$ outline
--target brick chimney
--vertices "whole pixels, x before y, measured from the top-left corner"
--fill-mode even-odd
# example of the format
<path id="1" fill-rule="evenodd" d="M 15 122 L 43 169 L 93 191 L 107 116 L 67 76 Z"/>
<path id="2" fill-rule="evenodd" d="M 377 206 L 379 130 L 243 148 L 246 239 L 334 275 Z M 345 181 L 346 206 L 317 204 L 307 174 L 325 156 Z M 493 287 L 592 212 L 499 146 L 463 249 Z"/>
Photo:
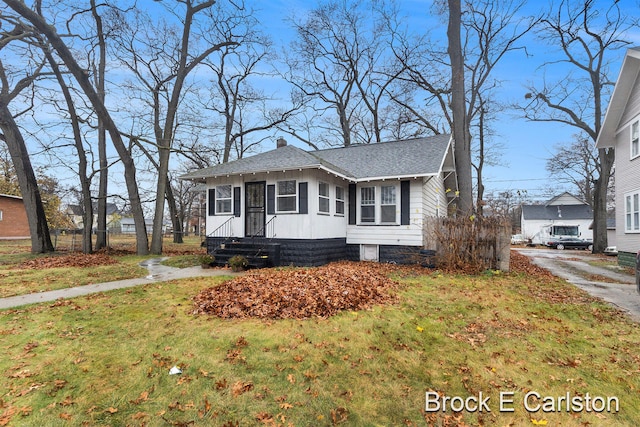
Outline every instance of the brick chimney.
<path id="1" fill-rule="evenodd" d="M 277 148 L 279 148 L 283 147 L 287 145 L 287 141 L 282 137 L 279 137 L 276 142 L 277 144 Z"/>

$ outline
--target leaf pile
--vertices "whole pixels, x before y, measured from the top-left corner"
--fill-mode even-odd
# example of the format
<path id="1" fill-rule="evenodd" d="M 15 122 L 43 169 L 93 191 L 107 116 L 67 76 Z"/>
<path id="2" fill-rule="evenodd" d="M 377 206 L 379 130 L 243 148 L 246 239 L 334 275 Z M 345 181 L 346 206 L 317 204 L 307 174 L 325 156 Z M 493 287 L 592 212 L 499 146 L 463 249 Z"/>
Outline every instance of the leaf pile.
<path id="1" fill-rule="evenodd" d="M 521 273 L 531 277 L 543 279 L 554 280 L 555 278 L 548 270 L 537 265 L 532 262 L 529 257 L 526 256 L 517 251 L 510 251 L 510 271 L 514 273 Z"/>
<path id="2" fill-rule="evenodd" d="M 397 302 L 397 297 L 389 292 L 397 289 L 399 284 L 383 273 L 389 269 L 376 263 L 354 262 L 337 262 L 321 267 L 277 270 L 273 269 L 257 270 L 223 283 L 218 286 L 204 290 L 194 297 L 194 314 L 209 314 L 224 318 L 260 318 L 271 319 L 294 318 L 299 319 L 317 317 L 325 318 L 334 315 L 341 310 L 363 310 L 377 304 L 389 304 Z"/>
<path id="3" fill-rule="evenodd" d="M 15 267 L 17 269 L 43 269 L 54 268 L 77 267 L 93 267 L 107 265 L 118 264 L 117 260 L 103 253 L 88 254 L 74 253 L 74 254 L 59 256 L 50 256 L 37 258 L 23 262 Z"/>

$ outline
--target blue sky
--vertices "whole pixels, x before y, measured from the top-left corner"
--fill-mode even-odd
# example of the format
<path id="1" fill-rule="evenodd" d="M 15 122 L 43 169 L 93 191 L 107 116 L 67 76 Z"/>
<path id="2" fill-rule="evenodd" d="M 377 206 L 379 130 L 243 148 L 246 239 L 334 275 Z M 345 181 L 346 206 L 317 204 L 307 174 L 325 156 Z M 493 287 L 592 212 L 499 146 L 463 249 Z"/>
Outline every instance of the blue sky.
<path id="1" fill-rule="evenodd" d="M 527 190 L 528 195 L 535 200 L 543 200 L 551 190 L 564 190 L 548 173 L 545 168 L 547 159 L 551 157 L 555 146 L 569 142 L 577 132 L 576 128 L 558 123 L 530 122 L 518 116 L 516 112 L 506 110 L 500 114 L 497 121 L 492 124 L 496 132 L 495 140 L 505 146 L 500 155 L 502 166 L 486 167 L 484 174 L 485 184 L 487 192 L 497 192 L 507 190 Z M 533 34 L 524 39 L 529 55 L 525 55 L 521 50 L 506 56 L 495 71 L 497 77 L 503 82 L 499 91 L 502 102 L 521 102 L 527 90 L 526 84 L 535 81 L 539 82 L 544 72 L 549 80 L 554 80 L 553 73 L 562 76 L 565 70 L 559 66 L 543 70 L 539 68 L 541 64 L 552 59 L 553 49 L 536 41 Z M 288 40 L 292 33 L 283 21 L 285 17 L 293 13 L 303 13 L 316 3 L 312 1 L 276 0 L 271 2 L 259 13 L 265 17 L 262 22 L 266 24 L 267 30 L 277 42 Z M 431 28 L 434 36 L 446 37 L 446 26 L 439 23 L 438 18 L 429 15 L 430 1 L 398 1 L 403 13 L 407 15 L 409 20 L 408 25 L 418 28 Z M 610 78 L 616 80 L 624 54 L 624 49 L 615 52 L 609 57 L 612 61 Z M 624 0 L 619 3 L 631 14 L 637 14 L 640 10 L 635 0 Z M 528 4 L 525 12 L 533 13 L 548 4 L 535 1 Z M 635 44 L 640 44 L 640 31 L 626 35 Z"/>
<path id="2" fill-rule="evenodd" d="M 548 195 L 550 190 L 562 190 L 548 174 L 545 168 L 546 159 L 551 156 L 554 146 L 569 142 L 577 129 L 564 125 L 551 123 L 529 122 L 507 110 L 502 113 L 493 125 L 496 132 L 495 140 L 504 146 L 501 156 L 502 166 L 487 167 L 484 172 L 486 193 L 508 190 L 527 190 L 529 196 L 535 200 L 542 200 Z M 539 44 L 531 36 L 523 42 L 527 45 L 529 57 L 519 50 L 505 57 L 496 70 L 496 76 L 503 82 L 499 91 L 501 99 L 505 102 L 522 101 L 527 90 L 525 84 L 541 79 L 542 72 L 539 68 L 542 63 L 551 59 L 550 48 Z M 278 48 L 288 43 L 293 33 L 285 19 L 292 14 L 301 15 L 317 4 L 313 0 L 272 0 L 268 2 L 260 2 L 256 0 L 245 0 L 256 8 L 266 32 L 270 34 Z M 446 27 L 443 18 L 430 16 L 430 0 L 398 0 L 409 26 L 421 29 L 431 29 L 433 35 L 446 40 Z M 611 78 L 616 80 L 624 55 L 624 50 L 620 50 L 612 54 Z M 628 14 L 637 15 L 640 10 L 636 0 L 621 0 L 620 4 L 627 9 Z M 635 45 L 640 44 L 640 31 L 626 35 Z M 552 72 L 562 75 L 563 70 L 557 67 L 545 73 L 550 77 Z M 156 3 L 143 3 L 159 11 L 163 9 Z M 541 3 L 537 1 L 531 1 L 529 7 L 537 9 Z M 274 148 L 268 142 L 262 146 L 263 151 Z M 198 78 L 209 79 L 208 75 L 198 74 Z M 109 97 L 107 102 L 120 102 L 116 99 Z M 141 183 L 153 189 L 152 182 Z M 112 178 L 117 180 L 118 174 L 114 173 Z M 69 179 L 75 183 L 77 178 Z M 288 138 L 290 143 L 296 143 Z"/>

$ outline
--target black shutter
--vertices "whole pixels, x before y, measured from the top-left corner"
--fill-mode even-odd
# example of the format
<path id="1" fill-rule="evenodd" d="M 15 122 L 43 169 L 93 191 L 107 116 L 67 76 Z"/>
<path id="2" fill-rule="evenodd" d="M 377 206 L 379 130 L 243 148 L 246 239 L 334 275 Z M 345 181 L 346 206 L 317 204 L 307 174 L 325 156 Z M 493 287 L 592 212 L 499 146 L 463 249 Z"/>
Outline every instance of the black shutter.
<path id="1" fill-rule="evenodd" d="M 233 190 L 233 212 L 235 217 L 240 217 L 241 215 L 241 187 L 234 187 Z"/>
<path id="2" fill-rule="evenodd" d="M 400 198 L 401 216 L 400 214 L 401 221 L 401 225 L 410 225 L 410 181 L 401 181 L 400 194 Z"/>
<path id="3" fill-rule="evenodd" d="M 352 225 L 356 225 L 356 184 L 349 184 L 348 193 L 349 191 L 348 198 L 348 224 Z"/>
<path id="4" fill-rule="evenodd" d="M 209 189 L 208 192 L 208 215 L 210 216 L 214 216 L 215 214 L 215 188 L 213 189 Z"/>
<path id="5" fill-rule="evenodd" d="M 267 185 L 267 214 L 270 215 L 274 215 L 275 213 L 275 185 Z"/>
<path id="6" fill-rule="evenodd" d="M 308 182 L 300 182 L 299 185 L 298 195 L 299 199 L 299 214 L 308 214 Z"/>

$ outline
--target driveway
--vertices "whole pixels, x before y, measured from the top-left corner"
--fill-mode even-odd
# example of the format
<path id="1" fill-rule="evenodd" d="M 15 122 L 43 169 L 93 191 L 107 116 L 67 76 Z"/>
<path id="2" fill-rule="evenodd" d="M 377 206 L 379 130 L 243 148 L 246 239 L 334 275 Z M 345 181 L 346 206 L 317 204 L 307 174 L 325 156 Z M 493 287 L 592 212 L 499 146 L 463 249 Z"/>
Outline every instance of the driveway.
<path id="1" fill-rule="evenodd" d="M 520 253 L 529 257 L 535 264 L 548 270 L 554 275 L 564 279 L 587 292 L 593 296 L 598 297 L 612 304 L 618 308 L 628 313 L 633 320 L 640 322 L 640 295 L 636 292 L 635 276 L 624 271 L 616 266 L 594 266 L 588 263 L 602 258 L 586 251 L 574 250 L 566 250 L 562 251 L 553 249 L 527 248 L 516 248 Z M 598 276 L 608 279 L 606 281 L 598 281 Z"/>

